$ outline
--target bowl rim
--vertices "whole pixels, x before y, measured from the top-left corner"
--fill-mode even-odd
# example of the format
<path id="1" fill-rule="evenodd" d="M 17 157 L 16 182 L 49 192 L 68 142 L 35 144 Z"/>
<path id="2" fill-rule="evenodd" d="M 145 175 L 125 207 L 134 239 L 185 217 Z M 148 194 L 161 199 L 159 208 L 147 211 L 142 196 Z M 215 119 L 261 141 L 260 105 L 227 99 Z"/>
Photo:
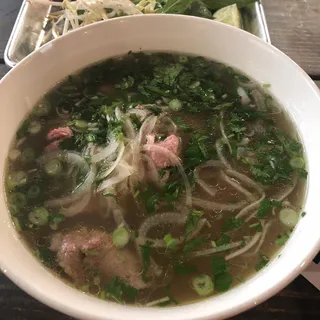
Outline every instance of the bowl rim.
<path id="1" fill-rule="evenodd" d="M 294 61 L 278 49 L 259 38 L 243 30 L 237 29 L 228 25 L 215 21 L 197 17 L 180 15 L 174 14 L 170 15 L 166 14 L 155 14 L 151 15 L 141 15 L 120 17 L 95 23 L 70 32 L 62 37 L 53 40 L 43 46 L 38 50 L 50 50 L 50 46 L 56 42 L 67 42 L 69 38 L 78 33 L 84 33 L 91 29 L 98 28 L 102 25 L 110 25 L 115 28 L 120 23 L 129 19 L 133 21 L 138 20 L 152 20 L 156 19 L 167 20 L 186 20 L 190 23 L 207 24 L 207 28 L 216 28 L 229 29 L 229 32 L 238 33 L 246 33 L 246 37 L 266 50 L 283 58 L 290 62 L 301 75 L 318 97 L 320 103 L 320 92 L 315 84 L 302 68 L 297 65 Z M 312 248 L 301 255 L 300 263 L 290 267 L 290 269 L 285 277 L 266 292 L 259 294 L 255 294 L 255 302 L 251 299 L 247 298 L 240 302 L 234 304 L 233 308 L 225 308 L 218 316 L 212 315 L 212 311 L 205 310 L 199 317 L 193 319 L 222 319 L 233 316 L 257 305 L 268 299 L 282 289 L 302 272 L 320 250 L 320 234 L 317 242 L 315 242 Z M 75 316 L 82 320 L 84 315 L 83 310 L 79 311 L 77 306 L 71 306 L 61 302 L 60 297 L 54 297 L 49 293 L 45 296 L 33 289 L 33 280 L 24 278 L 19 274 L 11 271 L 4 258 L 0 254 L 0 267 L 5 270 L 5 275 L 26 292 L 43 303 L 70 316 Z M 193 310 L 188 307 L 203 304 L 203 300 L 191 304 L 173 307 L 168 307 L 164 309 L 156 308 L 141 308 L 134 306 L 120 306 L 123 311 L 127 310 L 126 314 L 136 314 L 136 310 L 140 310 L 141 315 L 140 319 L 146 320 L 153 316 L 157 319 L 165 319 L 176 316 L 178 312 L 187 312 Z M 18 63 L 16 67 L 8 72 L 0 81 L 0 86 L 9 77 L 15 73 L 19 73 L 23 66 L 36 57 L 38 51 L 35 51 Z M 113 319 L 116 320 L 128 319 L 130 318 L 121 316 Z M 107 309 L 111 302 L 104 302 Z M 102 319 L 93 315 L 91 319 Z M 205 299 L 207 300 L 216 299 L 216 297 Z M 187 316 L 186 319 L 192 319 Z M 154 314 L 156 309 L 157 314 Z"/>

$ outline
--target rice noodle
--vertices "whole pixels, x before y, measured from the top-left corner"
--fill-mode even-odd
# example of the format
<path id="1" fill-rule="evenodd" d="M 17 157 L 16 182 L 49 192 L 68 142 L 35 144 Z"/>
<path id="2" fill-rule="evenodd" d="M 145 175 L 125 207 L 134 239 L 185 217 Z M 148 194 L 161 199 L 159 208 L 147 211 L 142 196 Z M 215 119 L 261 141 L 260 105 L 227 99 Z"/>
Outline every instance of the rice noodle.
<path id="1" fill-rule="evenodd" d="M 265 194 L 264 193 L 264 190 L 255 182 L 250 178 L 247 176 L 232 169 L 227 169 L 226 172 L 226 174 L 230 175 L 242 181 L 252 187 L 261 195 Z"/>
<path id="2" fill-rule="evenodd" d="M 162 303 L 163 303 L 167 302 L 171 300 L 169 296 L 166 296 L 166 297 L 152 301 L 146 304 L 145 307 L 150 307 L 158 305 Z"/>
<path id="3" fill-rule="evenodd" d="M 272 197 L 275 201 L 281 202 L 282 201 L 286 198 L 292 193 L 295 188 L 297 184 L 298 179 L 296 175 L 294 173 L 291 184 L 287 185 L 285 189 L 281 193 L 276 196 Z"/>
<path id="4" fill-rule="evenodd" d="M 228 204 L 220 203 L 209 201 L 194 197 L 192 197 L 192 204 L 197 207 L 199 207 L 206 210 L 219 211 L 232 211 L 237 210 L 243 208 L 246 204 L 246 202 L 245 201 L 241 201 L 237 203 L 233 204 Z"/>
<path id="5" fill-rule="evenodd" d="M 98 153 L 92 155 L 91 160 L 92 163 L 97 163 L 108 158 L 109 156 L 113 155 L 119 146 L 119 142 L 112 140 L 109 144 L 108 146 Z"/>
<path id="6" fill-rule="evenodd" d="M 114 170 L 119 164 L 122 158 L 125 148 L 124 144 L 122 141 L 119 146 L 119 148 L 118 155 L 116 159 L 110 167 L 106 170 L 101 173 L 99 172 L 97 179 L 101 180 L 105 178 L 114 171 Z"/>
<path id="7" fill-rule="evenodd" d="M 258 110 L 261 111 L 267 111 L 265 104 L 265 102 L 263 94 L 257 89 L 253 89 L 251 92 L 251 94 L 253 98 Z"/>
<path id="8" fill-rule="evenodd" d="M 225 257 L 225 260 L 230 260 L 248 251 L 249 250 L 257 243 L 261 236 L 261 233 L 259 232 L 252 237 L 251 241 L 242 248 L 236 251 L 231 253 Z"/>
<path id="9" fill-rule="evenodd" d="M 208 249 L 192 252 L 189 255 L 188 253 L 188 258 L 195 258 L 203 256 L 207 256 L 213 254 L 229 250 L 241 246 L 242 242 L 243 241 L 239 241 L 237 242 L 236 242 L 224 245 L 214 248 Z"/>
<path id="10" fill-rule="evenodd" d="M 90 201 L 92 193 L 91 194 L 91 189 L 90 192 L 89 192 L 82 197 L 83 198 L 74 203 L 69 207 L 68 208 L 64 207 L 63 207 L 58 211 L 66 217 L 72 217 L 78 214 L 83 212 L 83 209 L 87 206 Z"/>
<path id="11" fill-rule="evenodd" d="M 256 200 L 255 196 L 250 192 L 244 188 L 236 181 L 231 179 L 228 175 L 223 172 L 221 172 L 221 175 L 224 181 L 226 182 L 239 192 L 243 194 L 248 200 L 248 201 L 252 201 L 251 202 Z"/>
<path id="12" fill-rule="evenodd" d="M 203 180 L 200 178 L 200 174 L 199 171 L 206 168 L 211 167 L 225 168 L 225 165 L 220 161 L 214 160 L 210 160 L 200 165 L 195 168 L 194 173 L 195 180 L 199 185 L 202 189 L 210 195 L 214 197 L 216 195 L 217 189 L 212 187 Z"/>
<path id="13" fill-rule="evenodd" d="M 246 256 L 251 256 L 255 255 L 259 252 L 261 247 L 263 244 L 266 237 L 267 233 L 271 226 L 273 222 L 274 221 L 270 221 L 264 226 L 263 227 L 263 231 L 259 242 L 258 245 L 255 250 L 251 253 L 246 254 Z M 263 226 L 263 223 L 262 224 Z"/>
<path id="14" fill-rule="evenodd" d="M 175 224 L 184 225 L 187 220 L 187 215 L 179 213 L 171 212 L 162 213 L 158 214 L 146 219 L 140 227 L 139 232 L 138 242 L 143 244 L 147 242 L 152 242 L 152 247 L 159 248 L 167 248 L 167 243 L 162 239 L 147 238 L 147 235 L 150 229 L 151 229 L 162 224 Z M 175 243 L 178 245 L 182 243 L 186 240 L 191 240 L 199 234 L 203 228 L 207 223 L 207 219 L 200 219 L 196 227 L 191 234 L 188 235 L 187 239 L 183 236 L 174 239 Z"/>
<path id="15" fill-rule="evenodd" d="M 178 170 L 182 177 L 185 186 L 186 200 L 186 205 L 191 208 L 192 202 L 191 187 L 188 179 L 180 160 L 174 153 L 167 149 L 161 146 L 154 144 L 147 144 L 142 147 L 143 152 L 144 151 L 153 151 L 158 152 L 164 155 L 170 159 L 170 162 L 175 164 L 177 166 Z"/>
<path id="16" fill-rule="evenodd" d="M 258 209 L 258 208 L 260 205 L 261 201 L 265 199 L 265 194 L 263 191 L 263 193 L 259 199 L 253 203 L 252 203 L 241 210 L 236 216 L 236 218 L 240 218 L 248 214 L 252 211 Z"/>
<path id="17" fill-rule="evenodd" d="M 220 113 L 220 119 L 221 117 L 220 124 L 220 131 L 224 141 L 227 145 L 229 149 L 230 154 L 232 154 L 232 148 L 230 144 L 229 140 L 225 132 L 224 127 L 224 123 L 223 121 L 224 117 L 224 113 L 222 110 Z"/>
<path id="18" fill-rule="evenodd" d="M 164 213 L 157 214 L 148 218 L 144 221 L 140 227 L 139 232 L 138 242 L 141 243 L 151 242 L 153 247 L 167 247 L 166 242 L 162 239 L 153 239 L 147 237 L 149 230 L 156 226 L 163 224 L 173 224 L 184 225 L 187 220 L 187 216 L 179 213 L 173 212 L 168 212 Z M 183 241 L 183 237 L 178 238 L 180 239 L 176 239 L 176 243 L 179 244 Z"/>
<path id="19" fill-rule="evenodd" d="M 219 159 L 227 168 L 231 168 L 231 166 L 223 154 L 223 146 L 224 142 L 223 139 L 218 139 L 216 142 L 215 147 L 216 145 L 217 156 L 218 154 Z"/>

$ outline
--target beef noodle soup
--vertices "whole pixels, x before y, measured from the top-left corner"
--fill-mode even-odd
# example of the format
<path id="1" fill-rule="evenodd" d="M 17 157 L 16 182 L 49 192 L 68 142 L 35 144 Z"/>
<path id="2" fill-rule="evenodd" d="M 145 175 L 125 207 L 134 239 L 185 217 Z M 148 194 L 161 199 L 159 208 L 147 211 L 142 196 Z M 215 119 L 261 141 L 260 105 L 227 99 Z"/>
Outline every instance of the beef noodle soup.
<path id="1" fill-rule="evenodd" d="M 156 54 L 130 53 L 124 57 L 111 59 L 70 76 L 45 95 L 20 126 L 9 153 L 6 177 L 7 201 L 16 229 L 35 256 L 62 279 L 79 289 L 101 298 L 119 302 L 149 306 L 160 306 L 191 302 L 227 291 L 265 267 L 290 236 L 302 213 L 307 174 L 303 152 L 296 130 L 283 110 L 267 91 L 268 85 L 259 84 L 229 67 L 203 58 L 170 54 Z"/>

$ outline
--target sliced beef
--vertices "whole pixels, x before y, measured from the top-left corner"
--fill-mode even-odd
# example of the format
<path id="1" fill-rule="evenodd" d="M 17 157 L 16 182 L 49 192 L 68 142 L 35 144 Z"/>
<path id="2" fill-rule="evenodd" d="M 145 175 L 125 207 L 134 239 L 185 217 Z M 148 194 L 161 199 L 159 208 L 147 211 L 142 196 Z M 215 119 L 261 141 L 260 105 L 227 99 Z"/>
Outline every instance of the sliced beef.
<path id="1" fill-rule="evenodd" d="M 58 233 L 53 236 L 50 249 L 57 252 L 57 257 L 58 263 L 64 270 L 75 282 L 80 283 L 84 281 L 85 277 L 85 270 L 99 270 L 102 275 L 108 280 L 112 279 L 113 277 L 117 276 L 129 284 L 137 289 L 143 289 L 150 285 L 142 280 L 141 275 L 142 266 L 139 257 L 133 252 L 126 248 L 118 249 L 113 246 L 111 235 L 99 230 L 89 231 L 83 228 L 79 230 L 69 232 L 65 234 Z"/>
<path id="2" fill-rule="evenodd" d="M 155 141 L 155 136 L 153 135 L 148 135 L 147 138 L 147 144 L 154 144 L 163 148 L 175 154 L 179 153 L 178 152 L 179 144 L 179 138 L 175 135 L 171 134 L 173 135 L 168 136 L 164 141 L 157 142 L 153 142 Z M 169 166 L 176 165 L 176 164 L 169 155 L 164 154 L 163 152 L 159 152 L 156 150 L 151 150 L 147 153 L 151 158 L 155 164 L 158 169 L 164 168 Z"/>

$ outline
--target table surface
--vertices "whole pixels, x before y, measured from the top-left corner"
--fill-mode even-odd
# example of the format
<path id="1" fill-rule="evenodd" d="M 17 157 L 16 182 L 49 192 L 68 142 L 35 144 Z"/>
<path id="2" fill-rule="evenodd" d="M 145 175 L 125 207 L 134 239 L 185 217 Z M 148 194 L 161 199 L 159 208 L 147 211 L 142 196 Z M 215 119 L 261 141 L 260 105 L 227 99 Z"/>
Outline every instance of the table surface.
<path id="1" fill-rule="evenodd" d="M 287 54 L 299 64 L 316 80 L 320 80 L 320 0 L 263 0 L 272 43 Z M 320 292 L 300 275 L 294 282 L 272 298 L 253 309 L 234 318 L 234 320 L 306 320 L 320 320 Z M 0 320 L 71 320 L 71 318 L 57 312 L 40 303 L 22 291 L 2 274 L 0 274 Z M 0 0 L 0 79 L 9 69 L 4 65 L 3 52 L 16 16 L 20 7 L 22 0 Z"/>

